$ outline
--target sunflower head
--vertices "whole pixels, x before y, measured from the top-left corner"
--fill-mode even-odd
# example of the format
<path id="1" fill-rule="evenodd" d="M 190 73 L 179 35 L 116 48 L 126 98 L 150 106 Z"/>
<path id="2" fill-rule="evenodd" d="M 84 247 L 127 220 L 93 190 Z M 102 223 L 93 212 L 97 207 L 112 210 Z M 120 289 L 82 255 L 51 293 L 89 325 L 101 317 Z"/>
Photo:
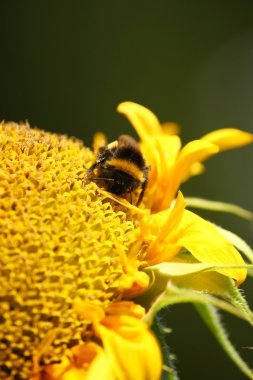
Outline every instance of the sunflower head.
<path id="1" fill-rule="evenodd" d="M 125 102 L 118 109 L 130 119 L 140 136 L 140 146 L 131 140 L 121 157 L 122 138 L 106 146 L 104 135 L 97 135 L 94 142 L 96 155 L 79 140 L 30 128 L 28 124 L 2 123 L 0 129 L 0 233 L 1 240 L 0 291 L 0 378 L 8 380 L 78 380 L 88 379 L 115 380 L 121 379 L 159 380 L 162 368 L 161 349 L 149 327 L 156 311 L 167 304 L 183 302 L 213 303 L 226 309 L 222 302 L 194 292 L 207 292 L 227 299 L 236 292 L 235 279 L 238 285 L 246 278 L 246 265 L 239 252 L 215 226 L 187 210 L 183 194 L 177 191 L 182 182 L 203 170 L 202 161 L 221 150 L 243 145 L 252 141 L 252 135 L 236 130 L 214 132 L 188 144 L 181 149 L 181 143 L 173 124 L 162 127 L 152 112 L 137 104 Z M 115 168 L 117 172 L 116 182 L 108 188 L 105 182 L 115 180 Z M 123 193 L 127 183 L 126 193 L 133 195 L 134 203 Z M 137 182 L 126 182 L 127 175 Z M 184 286 L 187 293 L 178 293 Z"/>
<path id="2" fill-rule="evenodd" d="M 0 312 L 1 318 L 0 341 L 1 378 L 8 376 L 14 379 L 26 379 L 31 372 L 34 352 L 40 349 L 42 343 L 49 339 L 52 343 L 47 345 L 47 350 L 40 355 L 40 365 L 60 362 L 62 358 L 71 347 L 81 344 L 91 336 L 91 322 L 86 320 L 73 310 L 76 301 L 88 302 L 104 309 L 111 303 L 121 298 L 118 286 L 123 273 L 126 254 L 137 235 L 137 228 L 132 216 L 112 204 L 104 193 L 91 181 L 84 183 L 83 179 L 88 168 L 94 160 L 94 155 L 80 141 L 30 128 L 26 125 L 10 124 L 1 124 L 0 138 L 1 144 L 0 158 L 1 162 L 0 177 L 0 231 L 1 236 L 0 297 Z"/>

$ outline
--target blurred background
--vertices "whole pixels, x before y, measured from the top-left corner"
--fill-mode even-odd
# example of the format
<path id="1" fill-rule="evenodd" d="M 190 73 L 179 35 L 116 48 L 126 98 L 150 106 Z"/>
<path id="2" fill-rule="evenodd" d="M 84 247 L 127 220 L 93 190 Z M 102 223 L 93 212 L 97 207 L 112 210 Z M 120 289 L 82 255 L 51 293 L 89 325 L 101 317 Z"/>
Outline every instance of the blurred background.
<path id="1" fill-rule="evenodd" d="M 0 64 L 0 119 L 17 121 L 28 120 L 31 125 L 49 131 L 69 134 L 83 139 L 87 145 L 91 144 L 93 133 L 98 130 L 105 132 L 110 140 L 122 133 L 134 134 L 128 122 L 115 112 L 117 104 L 125 100 L 138 102 L 154 111 L 161 121 L 173 121 L 182 125 L 181 136 L 184 143 L 215 129 L 233 126 L 253 133 L 253 2 L 249 0 L 165 1 L 80 1 L 28 1 L 0 0 L 1 25 L 0 40 L 1 53 Z M 169 337 L 169 343 L 178 359 L 181 380 L 198 379 L 245 379 L 228 359 L 190 305 L 172 307 L 168 315 L 168 324 L 174 331 Z M 235 203 L 253 211 L 252 193 L 253 185 L 252 167 L 253 146 L 227 152 L 211 159 L 207 164 L 207 173 L 193 179 L 183 187 L 184 194 Z M 240 348 L 244 346 L 253 346 L 253 331 L 244 323 L 224 314 L 224 322 L 231 331 L 230 337 L 253 368 L 253 352 Z M 206 217 L 239 234 L 253 246 L 253 227 L 235 217 L 213 213 L 198 212 Z M 253 286 L 250 280 L 244 286 L 249 301 L 253 307 Z"/>

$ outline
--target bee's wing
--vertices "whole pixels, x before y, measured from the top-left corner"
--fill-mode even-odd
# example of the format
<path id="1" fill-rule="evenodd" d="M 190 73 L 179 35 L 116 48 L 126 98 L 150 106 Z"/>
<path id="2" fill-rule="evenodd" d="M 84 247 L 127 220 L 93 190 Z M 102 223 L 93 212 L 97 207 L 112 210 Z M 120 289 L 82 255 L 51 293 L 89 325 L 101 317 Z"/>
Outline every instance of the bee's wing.
<path id="1" fill-rule="evenodd" d="M 128 135 L 120 135 L 118 139 L 118 145 L 119 147 L 124 146 L 130 146 L 134 148 L 135 150 L 139 150 L 139 145 L 136 140 L 132 137 Z"/>

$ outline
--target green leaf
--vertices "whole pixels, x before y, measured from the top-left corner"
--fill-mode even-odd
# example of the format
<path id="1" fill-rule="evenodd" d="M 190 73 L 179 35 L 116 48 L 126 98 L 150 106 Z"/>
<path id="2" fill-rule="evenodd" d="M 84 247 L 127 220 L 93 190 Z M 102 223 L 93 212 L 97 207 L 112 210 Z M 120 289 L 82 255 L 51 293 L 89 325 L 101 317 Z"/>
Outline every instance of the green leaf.
<path id="1" fill-rule="evenodd" d="M 253 221 L 253 213 L 250 212 L 236 205 L 228 203 L 216 201 L 214 201 L 198 198 L 190 197 L 186 197 L 185 200 L 187 203 L 187 207 L 194 208 L 204 209 L 214 211 L 229 213 L 247 220 L 251 222 Z"/>
<path id="2" fill-rule="evenodd" d="M 213 334 L 224 350 L 237 367 L 250 379 L 253 379 L 253 374 L 252 370 L 248 367 L 247 363 L 242 359 L 240 355 L 232 344 L 228 337 L 226 332 L 222 325 L 218 314 L 216 309 L 212 305 L 196 303 L 195 306 L 201 317 Z"/>

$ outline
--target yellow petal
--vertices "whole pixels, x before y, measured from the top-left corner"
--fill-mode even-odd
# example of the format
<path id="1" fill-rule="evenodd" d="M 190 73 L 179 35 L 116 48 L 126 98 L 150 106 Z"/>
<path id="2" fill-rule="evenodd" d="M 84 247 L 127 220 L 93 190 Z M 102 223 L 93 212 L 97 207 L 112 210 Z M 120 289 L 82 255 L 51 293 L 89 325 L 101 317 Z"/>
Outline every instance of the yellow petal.
<path id="1" fill-rule="evenodd" d="M 187 210 L 185 210 L 182 222 L 182 233 L 178 243 L 183 247 L 190 251 L 194 257 L 202 263 L 232 265 L 244 266 L 245 264 L 240 254 L 231 243 L 226 240 L 213 225 L 195 214 Z M 236 279 L 238 284 L 239 284 L 245 280 L 247 272 L 245 268 L 229 268 L 227 269 L 224 268 L 216 270 L 218 272 L 232 278 Z"/>
<path id="2" fill-rule="evenodd" d="M 150 110 L 136 103 L 127 101 L 122 103 L 117 107 L 117 111 L 125 115 L 134 127 L 140 138 L 144 141 L 152 135 L 154 136 L 162 133 L 162 129 L 158 119 Z"/>
<path id="3" fill-rule="evenodd" d="M 100 320 L 103 319 L 105 314 L 103 308 L 100 306 L 94 305 L 84 301 L 78 300 L 74 302 L 74 309 L 77 314 L 84 320 L 88 322 L 95 322 Z"/>
<path id="4" fill-rule="evenodd" d="M 170 186 L 171 176 L 175 164 L 181 147 L 181 141 L 178 136 L 164 135 L 159 135 L 155 137 L 151 136 L 145 140 L 141 142 L 140 146 L 144 156 L 146 158 L 148 166 L 150 167 L 148 187 L 146 191 L 147 192 L 150 205 L 149 206 L 154 210 L 159 207 L 159 205 L 167 192 L 167 190 Z"/>
<path id="5" fill-rule="evenodd" d="M 145 234 L 152 240 L 153 240 L 148 249 L 145 258 L 145 260 L 149 266 L 165 261 L 169 261 L 179 252 L 180 246 L 177 242 L 179 237 L 180 227 L 186 203 L 185 204 L 184 197 L 180 191 L 174 206 L 171 210 L 167 210 L 151 215 L 149 222 L 149 230 L 145 223 L 148 223 L 145 219 L 143 220 L 144 224 L 144 231 L 149 231 Z"/>
<path id="6" fill-rule="evenodd" d="M 98 333 L 103 342 L 104 347 L 115 373 L 116 380 L 159 380 L 160 378 L 162 362 L 160 350 L 157 342 L 155 338 L 148 328 L 143 322 L 128 316 L 114 316 L 108 318 L 96 327 Z"/>
<path id="7" fill-rule="evenodd" d="M 150 216 L 149 225 L 151 235 L 156 236 L 156 243 L 160 243 L 163 239 L 168 239 L 169 234 L 176 232 L 181 222 L 186 204 L 183 195 L 181 191 L 179 191 L 174 207 L 170 210 L 165 210 Z M 147 223 L 146 219 L 142 220 Z"/>
<path id="8" fill-rule="evenodd" d="M 127 268 L 128 272 L 120 278 L 118 287 L 117 287 L 121 294 L 126 298 L 132 298 L 146 291 L 149 285 L 149 280 L 150 282 L 149 276 L 144 272 L 139 271 L 138 269 L 134 267 L 130 268 L 130 264 Z"/>
<path id="9" fill-rule="evenodd" d="M 211 156 L 219 152 L 219 148 L 215 145 L 207 141 L 195 140 L 185 145 L 179 154 L 178 160 L 175 171 L 180 171 L 179 177 L 182 179 L 195 162 L 203 162 Z"/>
<path id="10" fill-rule="evenodd" d="M 124 114 L 132 124 L 140 137 L 141 142 L 140 144 L 141 150 L 150 168 L 149 177 L 149 181 L 145 196 L 143 201 L 146 207 L 155 212 L 167 209 L 173 200 L 180 185 L 192 176 L 200 174 L 205 170 L 202 162 L 211 156 L 223 150 L 239 147 L 253 142 L 253 134 L 235 129 L 223 129 L 212 132 L 204 136 L 200 139 L 189 143 L 180 151 L 181 145 L 181 141 L 177 135 L 178 131 L 177 125 L 170 123 L 160 124 L 156 116 L 148 109 L 138 104 L 131 102 L 123 102 L 118 107 L 118 112 Z"/>
<path id="11" fill-rule="evenodd" d="M 105 352 L 101 347 L 94 343 L 88 343 L 81 346 L 77 347 L 73 349 L 69 356 L 63 358 L 61 363 L 47 366 L 43 368 L 43 373 L 39 379 L 42 380 L 95 380 L 99 379 L 104 380 L 117 380 L 113 372 L 112 368 Z M 103 369 L 101 372 L 101 368 Z"/>
<path id="12" fill-rule="evenodd" d="M 168 207 L 173 199 L 176 192 L 182 182 L 189 177 L 195 164 L 201 162 L 205 160 L 211 156 L 219 152 L 219 148 L 215 145 L 206 141 L 196 140 L 189 143 L 183 147 L 178 156 L 178 158 L 174 166 L 173 173 L 171 174 L 170 183 L 166 192 L 163 197 L 163 201 L 161 202 L 157 211 L 162 210 Z"/>
<path id="13" fill-rule="evenodd" d="M 103 380 L 117 380 L 113 372 L 114 372 L 110 365 L 110 363 L 107 357 L 104 352 L 101 352 L 96 358 L 90 367 L 85 379 L 84 377 L 81 378 L 80 376 L 80 380 L 98 380 L 96 379 Z M 78 380 L 78 378 L 77 377 L 65 378 L 62 380 Z"/>
<path id="14" fill-rule="evenodd" d="M 127 315 L 132 316 L 138 319 L 142 319 L 143 318 L 145 314 L 145 310 L 142 306 L 131 301 L 117 301 L 119 302 L 114 302 L 109 305 L 106 309 L 106 313 L 109 315 Z"/>
<path id="15" fill-rule="evenodd" d="M 107 145 L 107 141 L 106 137 L 103 133 L 99 132 L 95 134 L 93 140 L 93 150 L 94 152 L 98 152 L 100 148 L 105 146 Z"/>
<path id="16" fill-rule="evenodd" d="M 186 248 L 200 263 L 209 264 L 216 266 L 215 270 L 224 275 L 236 279 L 238 284 L 244 281 L 247 274 L 244 262 L 240 254 L 232 244 L 224 238 L 215 226 L 193 213 L 185 209 L 185 202 L 182 194 L 179 192 L 174 208 L 171 210 L 164 211 L 151 215 L 149 223 L 149 228 L 144 225 L 144 231 L 146 231 L 148 239 L 151 240 L 145 259 L 149 266 L 167 261 L 172 261 L 175 255 L 179 252 L 181 248 Z M 224 267 L 229 265 L 229 269 Z M 233 265 L 238 267 L 232 268 Z"/>
<path id="17" fill-rule="evenodd" d="M 180 127 L 177 123 L 171 122 L 163 122 L 161 125 L 164 133 L 170 135 L 178 135 L 180 132 Z"/>
<path id="18" fill-rule="evenodd" d="M 208 141 L 216 145 L 220 148 L 220 151 L 228 150 L 229 149 L 241 147 L 245 145 L 249 144 L 253 142 L 253 134 L 236 129 L 230 128 L 225 128 L 227 129 L 222 129 L 214 131 L 203 136 L 202 140 Z"/>
<path id="19" fill-rule="evenodd" d="M 188 173 L 184 176 L 182 180 L 184 182 L 190 178 L 190 177 L 195 176 L 201 174 L 205 171 L 205 167 L 202 163 L 198 162 L 195 162 L 191 167 Z"/>

